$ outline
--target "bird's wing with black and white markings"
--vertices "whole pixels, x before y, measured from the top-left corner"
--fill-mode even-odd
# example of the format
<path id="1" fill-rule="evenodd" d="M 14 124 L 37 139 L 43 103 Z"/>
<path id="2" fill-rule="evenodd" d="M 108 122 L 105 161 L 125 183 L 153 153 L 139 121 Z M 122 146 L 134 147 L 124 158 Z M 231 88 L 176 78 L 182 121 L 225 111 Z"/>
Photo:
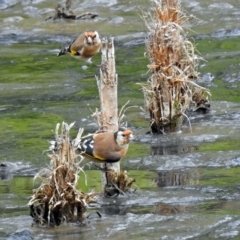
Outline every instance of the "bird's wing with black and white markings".
<path id="1" fill-rule="evenodd" d="M 92 158 L 93 154 L 93 150 L 94 140 L 92 137 L 93 136 L 88 136 L 90 137 L 86 137 L 82 139 L 80 144 L 79 145 L 78 149 L 85 154 L 91 156 Z"/>

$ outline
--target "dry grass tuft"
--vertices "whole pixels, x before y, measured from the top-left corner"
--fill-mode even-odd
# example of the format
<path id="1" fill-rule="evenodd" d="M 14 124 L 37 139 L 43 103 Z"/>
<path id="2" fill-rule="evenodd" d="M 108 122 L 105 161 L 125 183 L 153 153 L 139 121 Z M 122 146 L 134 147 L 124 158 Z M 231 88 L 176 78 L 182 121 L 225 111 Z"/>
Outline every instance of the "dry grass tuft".
<path id="1" fill-rule="evenodd" d="M 179 0 L 152 0 L 153 8 L 153 13 L 143 13 L 143 18 L 149 31 L 148 37 L 146 42 L 147 54 L 150 62 L 148 66 L 149 70 L 152 74 L 147 83 L 143 87 L 144 94 L 146 105 L 150 114 L 152 132 L 158 133 L 162 133 L 166 131 L 176 131 L 182 124 L 182 119 L 185 114 L 185 111 L 189 109 L 192 104 L 196 105 L 198 101 L 207 100 L 207 95 L 211 95 L 208 90 L 197 85 L 194 81 L 198 76 L 197 68 L 201 59 L 195 53 L 195 47 L 187 38 L 184 34 L 183 28 L 180 26 L 188 20 L 187 16 L 182 12 Z"/>
<path id="2" fill-rule="evenodd" d="M 74 141 L 70 142 L 69 131 L 74 124 L 69 125 L 63 122 L 62 126 L 60 135 L 59 130 L 60 124 L 57 124 L 55 134 L 55 141 L 51 141 L 48 155 L 51 159 L 49 169 L 43 169 L 36 175 L 34 179 L 39 178 L 43 181 L 39 188 L 34 190 L 34 194 L 28 204 L 30 207 L 30 213 L 33 219 L 34 224 L 38 224 L 43 225 L 47 224 L 57 226 L 64 222 L 82 222 L 84 219 L 84 214 L 89 203 L 96 202 L 96 193 L 92 192 L 86 194 L 76 189 L 76 187 L 78 180 L 78 173 L 83 170 L 80 164 L 83 157 L 76 154 L 76 148 L 77 144 L 80 140 L 83 130 L 84 129 L 79 129 L 79 133 Z"/>
<path id="3" fill-rule="evenodd" d="M 120 194 L 126 195 L 124 194 L 132 190 L 131 188 L 133 183 L 136 182 L 135 179 L 131 178 L 128 177 L 127 172 L 128 171 L 120 170 L 120 173 L 119 173 L 112 169 L 110 169 L 105 173 L 107 174 L 108 184 L 105 189 L 105 191 L 104 191 L 106 196 L 112 196 Z"/>

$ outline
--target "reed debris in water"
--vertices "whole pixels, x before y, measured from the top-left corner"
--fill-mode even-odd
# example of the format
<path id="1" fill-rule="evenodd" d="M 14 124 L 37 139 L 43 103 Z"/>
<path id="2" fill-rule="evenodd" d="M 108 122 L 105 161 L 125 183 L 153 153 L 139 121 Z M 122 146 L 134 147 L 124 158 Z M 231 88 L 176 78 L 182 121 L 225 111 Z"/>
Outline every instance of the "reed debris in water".
<path id="1" fill-rule="evenodd" d="M 59 130 L 60 124 L 57 124 L 55 134 L 55 141 L 50 141 L 51 146 L 49 147 L 48 154 L 51 160 L 49 167 L 41 170 L 33 179 L 39 178 L 42 182 L 39 188 L 35 189 L 31 199 L 28 204 L 30 207 L 30 214 L 33 219 L 33 224 L 42 225 L 48 224 L 49 225 L 57 226 L 65 222 L 82 222 L 85 218 L 84 214 L 86 211 L 88 204 L 96 202 L 96 193 L 92 192 L 88 193 L 84 193 L 75 188 L 79 179 L 78 174 L 83 170 L 80 164 L 83 158 L 82 156 L 76 153 L 76 147 L 82 135 L 83 129 L 79 129 L 76 139 L 70 142 L 69 131 L 74 124 L 73 123 L 69 125 L 63 122 L 61 128 L 60 135 Z"/>
<path id="2" fill-rule="evenodd" d="M 148 29 L 148 36 L 146 42 L 146 53 L 149 59 L 149 63 L 148 67 L 151 75 L 147 83 L 142 85 L 143 89 L 146 106 L 150 115 L 150 124 L 152 133 L 161 133 L 178 131 L 182 125 L 183 117 L 186 116 L 186 111 L 191 109 L 191 106 L 198 106 L 204 102 L 209 108 L 208 97 L 210 94 L 208 90 L 196 84 L 195 81 L 198 77 L 197 69 L 199 62 L 202 58 L 195 54 L 195 47 L 188 39 L 186 34 L 182 26 L 188 19 L 181 9 L 180 0 L 152 0 L 152 13 L 143 13 L 143 18 Z"/>

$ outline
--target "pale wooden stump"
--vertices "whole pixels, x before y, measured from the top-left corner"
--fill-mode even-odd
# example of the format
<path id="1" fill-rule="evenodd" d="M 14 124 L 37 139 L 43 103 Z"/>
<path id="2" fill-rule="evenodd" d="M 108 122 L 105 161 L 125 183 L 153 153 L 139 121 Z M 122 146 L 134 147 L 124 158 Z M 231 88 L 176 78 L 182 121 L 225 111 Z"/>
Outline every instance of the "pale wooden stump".
<path id="1" fill-rule="evenodd" d="M 115 71 L 115 52 L 113 38 L 108 39 L 110 40 L 104 39 L 102 41 L 102 50 L 101 48 L 102 55 L 100 71 L 100 78 L 96 77 L 98 86 L 101 106 L 101 112 L 98 112 L 98 120 L 99 126 L 101 131 L 110 131 L 114 132 L 119 129 L 118 112 L 118 97 L 117 90 L 118 80 L 117 75 Z M 109 179 L 109 174 L 106 172 L 102 172 L 102 184 L 105 197 L 106 196 L 112 196 L 117 194 L 116 186 L 113 185 Z M 116 163 L 112 163 L 102 164 L 102 167 L 108 170 L 115 170 L 119 175 L 120 171 L 120 163 L 118 162 Z"/>

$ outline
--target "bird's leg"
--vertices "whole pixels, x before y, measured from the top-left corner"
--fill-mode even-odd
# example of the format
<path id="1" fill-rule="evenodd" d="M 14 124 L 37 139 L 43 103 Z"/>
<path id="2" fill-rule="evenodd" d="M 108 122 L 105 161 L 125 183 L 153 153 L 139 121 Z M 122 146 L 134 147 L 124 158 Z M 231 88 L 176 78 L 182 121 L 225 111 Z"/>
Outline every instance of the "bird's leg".
<path id="1" fill-rule="evenodd" d="M 108 69 L 107 61 L 99 65 L 95 64 L 91 62 L 91 64 L 99 68 L 103 71 L 107 71 Z"/>
<path id="2" fill-rule="evenodd" d="M 106 165 L 104 166 L 106 167 L 102 168 L 98 166 L 95 164 L 93 164 L 96 168 L 104 172 L 108 172 L 108 170 L 106 166 Z"/>
<path id="3" fill-rule="evenodd" d="M 111 182 L 112 186 L 114 186 L 115 190 L 116 190 L 123 195 L 126 195 L 115 183 Z"/>
<path id="4" fill-rule="evenodd" d="M 126 195 L 116 184 L 111 181 L 110 180 L 110 184 L 109 182 L 105 187 L 105 195 L 106 197 L 110 197 L 112 198 L 118 196 L 120 194 L 124 195 L 124 196 Z"/>
<path id="5" fill-rule="evenodd" d="M 118 196 L 119 194 L 126 195 L 117 185 L 117 184 L 113 182 L 113 181 L 108 175 L 109 172 L 106 172 L 106 176 L 107 182 L 105 186 L 105 196 L 108 197 L 112 197 L 110 198 Z"/>

